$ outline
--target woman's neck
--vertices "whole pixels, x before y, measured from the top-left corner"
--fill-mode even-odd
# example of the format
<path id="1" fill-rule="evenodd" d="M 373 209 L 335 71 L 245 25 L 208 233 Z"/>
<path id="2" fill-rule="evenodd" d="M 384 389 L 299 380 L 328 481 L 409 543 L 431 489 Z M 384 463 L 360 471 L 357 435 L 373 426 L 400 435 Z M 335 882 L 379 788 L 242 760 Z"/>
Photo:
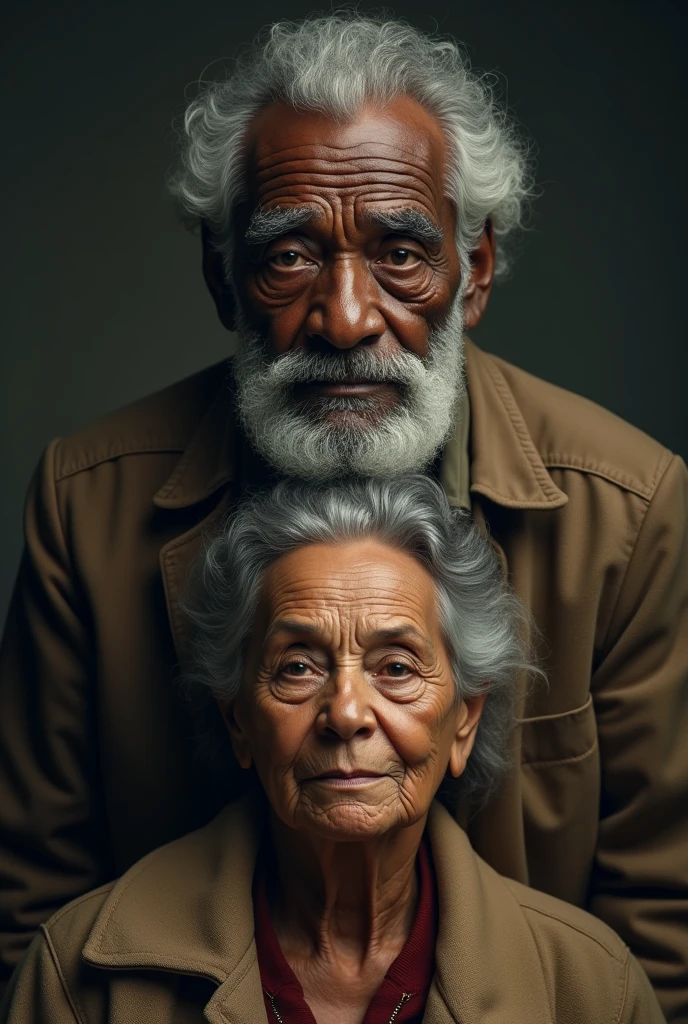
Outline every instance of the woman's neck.
<path id="1" fill-rule="evenodd" d="M 371 961 L 393 962 L 408 937 L 415 914 L 417 895 L 415 860 L 425 825 L 424 819 L 414 825 L 366 842 L 338 842 L 308 836 L 290 829 L 272 816 L 272 835 L 276 869 L 273 885 L 269 885 L 270 908 L 277 936 L 288 961 L 314 956 L 332 961 L 347 962 L 351 969 Z"/>

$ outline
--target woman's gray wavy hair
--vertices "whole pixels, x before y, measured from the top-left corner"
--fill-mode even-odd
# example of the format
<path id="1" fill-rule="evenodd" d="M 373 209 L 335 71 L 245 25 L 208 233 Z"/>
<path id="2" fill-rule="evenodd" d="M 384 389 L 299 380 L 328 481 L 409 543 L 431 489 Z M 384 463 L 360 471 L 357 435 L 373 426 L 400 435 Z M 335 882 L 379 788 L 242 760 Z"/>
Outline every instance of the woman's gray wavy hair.
<path id="1" fill-rule="evenodd" d="M 197 98 L 189 102 L 179 134 L 180 150 L 178 165 L 170 179 L 171 190 L 193 222 L 205 222 L 214 245 L 223 254 L 225 269 L 230 273 L 233 244 L 231 226 L 232 210 L 243 194 L 242 142 L 250 120 L 267 104 L 282 100 L 296 109 L 321 111 L 341 123 L 352 120 L 367 101 L 382 105 L 401 95 L 411 96 L 437 118 L 447 138 L 449 159 L 447 194 L 457 209 L 457 249 L 464 268 L 469 266 L 469 253 L 476 248 L 488 218 L 493 224 L 498 246 L 497 273 L 503 273 L 509 264 L 506 238 L 522 225 L 525 205 L 532 189 L 527 145 L 497 101 L 489 77 L 472 72 L 466 56 L 454 41 L 426 35 L 404 22 L 342 12 L 294 22 L 277 22 L 238 58 L 226 80 L 204 84 Z"/>
<path id="2" fill-rule="evenodd" d="M 443 795 L 452 803 L 460 796 L 481 803 L 496 789 L 509 765 L 508 742 L 514 722 L 514 697 L 519 673 L 537 671 L 528 661 L 525 645 L 529 622 L 527 613 L 502 577 L 497 556 L 465 512 L 451 508 L 440 486 L 427 477 L 417 475 L 390 480 L 356 479 L 320 485 L 286 482 L 243 503 L 207 547 L 198 565 L 195 587 L 184 605 L 194 627 L 192 666 L 186 681 L 187 694 L 204 695 L 207 702 L 236 695 L 242 683 L 245 652 L 253 629 L 262 580 L 268 567 L 283 554 L 314 543 L 337 544 L 371 537 L 414 556 L 428 571 L 436 585 L 441 627 L 453 670 L 457 696 L 466 699 L 488 691 L 476 739 L 464 776 Z"/>

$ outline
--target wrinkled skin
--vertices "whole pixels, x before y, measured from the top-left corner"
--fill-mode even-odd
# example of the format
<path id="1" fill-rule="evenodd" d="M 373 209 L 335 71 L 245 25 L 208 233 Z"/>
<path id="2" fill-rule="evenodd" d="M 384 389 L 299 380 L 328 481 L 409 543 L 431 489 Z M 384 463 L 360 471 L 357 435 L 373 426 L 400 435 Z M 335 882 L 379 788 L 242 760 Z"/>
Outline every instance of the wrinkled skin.
<path id="1" fill-rule="evenodd" d="M 384 975 L 406 941 L 416 908 L 415 860 L 431 801 L 447 769 L 459 777 L 473 746 L 484 698 L 457 701 L 451 667 L 440 629 L 434 584 L 426 570 L 411 556 L 372 539 L 334 545 L 315 544 L 283 555 L 266 572 L 239 695 L 220 704 L 238 762 L 245 768 L 255 765 L 271 807 L 276 880 L 271 896 L 271 914 L 283 953 L 302 985 L 308 1003 L 321 1024 L 359 1024 Z"/>
<path id="2" fill-rule="evenodd" d="M 460 284 L 461 272 L 455 242 L 456 212 L 445 194 L 446 147 L 441 128 L 433 116 L 412 99 L 402 96 L 382 109 L 366 106 L 352 123 L 339 125 L 318 112 L 298 112 L 278 102 L 260 111 L 248 129 L 245 150 L 248 197 L 235 211 L 236 252 L 233 282 L 246 322 L 266 338 L 270 355 L 277 356 L 302 346 L 321 351 L 350 349 L 360 345 L 371 346 L 376 353 L 392 355 L 403 349 L 424 358 L 431 327 L 445 317 Z M 465 325 L 469 330 L 481 318 L 489 296 L 494 272 L 494 238 L 489 224 L 471 259 L 473 271 L 465 293 Z M 245 239 L 254 213 L 306 206 L 312 210 L 312 219 L 266 243 L 251 244 Z M 348 385 L 323 382 L 294 397 L 301 402 L 324 396 L 351 394 L 368 396 L 381 412 L 399 399 L 393 385 L 358 382 Z M 224 285 L 220 257 L 206 243 L 204 271 L 222 321 L 231 330 L 235 324 L 234 292 Z M 416 210 L 440 231 L 437 241 L 392 231 L 374 221 L 371 213 Z"/>
<path id="3" fill-rule="evenodd" d="M 242 766 L 254 763 L 273 810 L 289 827 L 331 839 L 373 838 L 395 828 L 423 824 L 431 801 L 449 765 L 454 777 L 462 773 L 474 736 L 480 709 L 456 701 L 451 665 L 440 630 L 433 580 L 413 557 L 373 540 L 338 545 L 310 545 L 279 558 L 265 576 L 256 627 L 248 653 L 241 692 L 234 705 L 226 706 L 235 752 Z M 330 773 L 373 773 L 369 778 L 332 778 Z"/>

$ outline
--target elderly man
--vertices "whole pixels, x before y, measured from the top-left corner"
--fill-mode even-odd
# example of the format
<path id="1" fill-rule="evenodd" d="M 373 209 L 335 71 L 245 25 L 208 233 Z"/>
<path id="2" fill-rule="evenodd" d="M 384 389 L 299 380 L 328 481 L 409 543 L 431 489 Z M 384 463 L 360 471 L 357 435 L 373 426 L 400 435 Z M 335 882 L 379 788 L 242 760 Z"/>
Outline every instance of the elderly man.
<path id="1" fill-rule="evenodd" d="M 529 189 L 523 149 L 481 82 L 470 74 L 456 48 L 393 22 L 335 16 L 274 28 L 225 81 L 209 87 L 187 110 L 181 165 L 172 186 L 187 212 L 203 227 L 205 276 L 224 324 L 238 333 L 240 345 L 233 367 L 216 366 L 48 447 L 26 505 L 26 548 L 5 634 L 0 693 L 0 784 L 3 963 L 11 969 L 41 922 L 63 903 L 121 872 L 147 851 L 211 818 L 232 784 L 213 794 L 194 754 L 194 725 L 172 682 L 186 658 L 187 625 L 178 599 L 204 534 L 244 492 L 286 474 L 321 480 L 344 474 L 395 475 L 419 467 L 439 477 L 452 504 L 466 507 L 491 537 L 505 571 L 530 611 L 548 684 L 521 688 L 512 754 L 518 766 L 488 805 L 458 808 L 476 851 L 506 876 L 589 909 L 617 930 L 642 962 L 669 1020 L 688 1020 L 688 706 L 688 475 L 681 460 L 612 415 L 477 350 L 463 335 L 480 320 Z"/>

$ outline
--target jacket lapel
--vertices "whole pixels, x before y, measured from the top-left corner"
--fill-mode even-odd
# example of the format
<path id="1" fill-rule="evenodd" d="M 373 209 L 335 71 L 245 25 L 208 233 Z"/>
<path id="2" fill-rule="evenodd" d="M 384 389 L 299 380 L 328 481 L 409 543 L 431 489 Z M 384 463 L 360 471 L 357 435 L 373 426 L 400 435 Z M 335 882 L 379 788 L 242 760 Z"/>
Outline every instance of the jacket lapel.
<path id="1" fill-rule="evenodd" d="M 196 563 L 202 549 L 218 528 L 231 503 L 231 492 L 226 490 L 216 507 L 199 523 L 165 545 L 160 552 L 159 559 L 169 620 L 179 664 L 182 668 L 186 668 L 189 651 L 189 624 L 180 602 L 189 583 Z"/>
<path id="2" fill-rule="evenodd" d="M 439 896 L 439 932 L 436 950 L 436 973 L 423 1024 L 445 1024 L 448 1020 L 466 1024 L 512 1024 L 517 1021 L 532 1024 L 552 1024 L 549 1002 L 536 945 L 520 905 L 501 877 L 474 853 L 467 837 L 443 807 L 436 802 L 431 809 L 428 825 Z"/>
<path id="3" fill-rule="evenodd" d="M 204 1015 L 209 1024 L 246 1024 L 251 1021 L 260 1024 L 267 1024 L 268 1018 L 265 1010 L 259 966 L 254 945 L 240 962 L 230 976 L 216 991 L 206 1006 Z"/>
<path id="4" fill-rule="evenodd" d="M 190 442 L 169 478 L 153 497 L 153 504 L 160 509 L 179 514 L 190 513 L 199 519 L 188 529 L 162 547 L 159 557 L 169 619 L 179 663 L 184 666 L 188 650 L 188 628 L 180 603 L 194 565 L 206 541 L 219 525 L 229 506 L 237 471 L 237 434 L 231 388 L 225 381 L 209 406 Z"/>
<path id="5" fill-rule="evenodd" d="M 253 797 L 229 805 L 208 825 L 148 854 L 116 882 L 92 927 L 82 953 L 87 964 L 112 969 L 156 969 L 206 977 L 219 985 L 210 1002 L 211 1014 L 224 1013 L 225 1006 L 242 1005 L 257 991 L 259 1008 L 263 1004 L 258 974 L 250 977 L 256 961 L 252 899 L 252 884 L 255 861 L 264 826 L 264 802 Z M 256 1006 L 242 1020 L 255 1019 Z"/>

